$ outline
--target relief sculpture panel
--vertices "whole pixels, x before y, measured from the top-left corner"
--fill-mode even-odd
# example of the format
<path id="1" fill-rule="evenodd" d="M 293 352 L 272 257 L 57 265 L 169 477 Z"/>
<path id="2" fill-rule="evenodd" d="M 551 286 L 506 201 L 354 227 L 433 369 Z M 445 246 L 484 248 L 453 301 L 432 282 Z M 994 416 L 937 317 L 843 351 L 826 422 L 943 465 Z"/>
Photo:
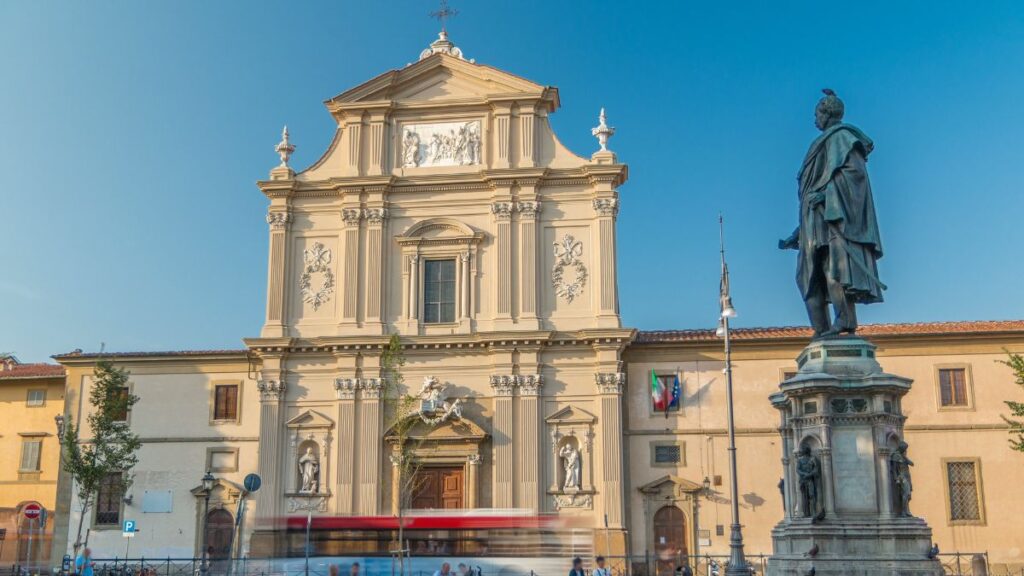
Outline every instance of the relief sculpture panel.
<path id="1" fill-rule="evenodd" d="M 482 145 L 481 124 L 479 120 L 465 122 L 452 122 L 404 125 L 402 129 L 401 154 L 400 162 L 402 167 L 464 166 L 482 164 Z"/>

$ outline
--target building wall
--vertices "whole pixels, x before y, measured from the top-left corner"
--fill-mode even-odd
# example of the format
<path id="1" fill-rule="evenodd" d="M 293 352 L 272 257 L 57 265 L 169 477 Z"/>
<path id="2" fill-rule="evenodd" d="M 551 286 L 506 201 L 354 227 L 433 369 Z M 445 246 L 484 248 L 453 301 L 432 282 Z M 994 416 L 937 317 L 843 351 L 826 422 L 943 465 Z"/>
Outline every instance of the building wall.
<path id="1" fill-rule="evenodd" d="M 1003 401 L 1021 396 L 1009 368 L 997 362 L 1006 358 L 1005 350 L 1024 351 L 1024 336 L 988 337 L 948 335 L 944 337 L 870 338 L 879 345 L 878 358 L 885 371 L 914 379 L 913 387 L 903 400 L 909 454 L 914 463 L 912 512 L 927 520 L 941 549 L 969 552 L 988 551 L 994 563 L 1024 563 L 1024 533 L 1010 516 L 1024 504 L 1024 497 L 1013 486 L 1013 479 L 1024 473 L 1024 459 L 1007 448 L 1007 429 L 999 414 L 1006 413 Z M 725 389 L 720 343 L 691 344 L 633 345 L 626 353 L 629 379 L 627 444 L 629 448 L 631 545 L 634 551 L 651 550 L 649 509 L 639 488 L 669 473 L 699 485 L 705 477 L 721 477 L 722 485 L 713 485 L 710 497 L 700 497 L 697 530 L 710 530 L 710 544 L 700 545 L 695 534 L 692 540 L 700 553 L 727 554 L 730 518 Z M 782 453 L 778 434 L 779 416 L 767 401 L 787 370 L 795 370 L 795 359 L 804 342 L 740 342 L 734 345 L 734 380 L 742 523 L 748 553 L 771 553 L 770 529 L 782 518 L 783 506 L 777 484 L 782 476 Z M 984 522 L 961 525 L 948 520 L 949 503 L 944 472 L 946 459 L 976 459 L 980 463 Z M 973 405 L 966 409 L 939 408 L 937 367 L 962 366 L 967 368 Z M 680 372 L 684 408 L 677 414 L 652 413 L 649 382 L 651 368 L 660 373 Z M 650 462 L 651 442 L 678 442 L 685 446 L 685 462 L 678 466 L 645 467 L 636 465 Z"/>
<path id="2" fill-rule="evenodd" d="M 21 528 L 28 528 L 20 514 L 22 505 L 34 501 L 38 502 L 51 513 L 54 509 L 56 486 L 59 469 L 59 442 L 57 438 L 54 417 L 61 413 L 64 391 L 64 378 L 25 378 L 7 379 L 0 371 L 0 527 L 7 530 L 6 542 L 0 560 L 0 564 L 14 563 L 19 554 L 23 557 L 27 554 L 28 536 Z M 41 441 L 38 472 L 20 472 L 23 441 L 28 439 Z M 34 536 L 33 557 L 43 562 L 47 557 L 52 526 L 52 517 L 45 531 L 42 545 L 38 541 L 39 535 Z M 45 390 L 45 404 L 33 408 L 27 405 L 28 390 Z"/>
<path id="3" fill-rule="evenodd" d="M 237 451 L 237 465 L 226 469 L 213 469 L 215 476 L 221 480 L 211 496 L 211 508 L 226 507 L 234 515 L 243 476 L 256 468 L 259 404 L 254 380 L 250 379 L 244 352 L 173 361 L 166 358 L 118 359 L 116 363 L 130 372 L 130 389 L 140 399 L 129 414 L 129 425 L 142 441 L 132 483 L 127 492 L 131 502 L 123 503 L 120 520 L 136 520 L 139 532 L 130 544 L 130 555 L 135 556 L 192 557 L 198 554 L 198 525 L 203 496 L 192 492 L 201 486 L 201 480 L 210 463 L 209 451 Z M 92 409 L 87 400 L 95 358 L 63 360 L 68 367 L 68 411 L 77 423 L 83 421 Z M 89 530 L 88 543 L 97 558 L 124 556 L 126 543 L 120 525 L 102 526 L 95 524 L 94 506 L 83 518 L 82 538 Z M 81 512 L 81 503 L 67 481 L 62 496 L 62 529 L 54 548 L 61 554 L 70 552 L 76 539 Z M 239 422 L 235 423 L 212 422 L 213 386 L 219 383 L 240 384 Z M 147 492 L 170 492 L 170 511 L 150 512 L 146 510 Z M 88 425 L 81 433 L 82 441 L 88 441 Z"/>

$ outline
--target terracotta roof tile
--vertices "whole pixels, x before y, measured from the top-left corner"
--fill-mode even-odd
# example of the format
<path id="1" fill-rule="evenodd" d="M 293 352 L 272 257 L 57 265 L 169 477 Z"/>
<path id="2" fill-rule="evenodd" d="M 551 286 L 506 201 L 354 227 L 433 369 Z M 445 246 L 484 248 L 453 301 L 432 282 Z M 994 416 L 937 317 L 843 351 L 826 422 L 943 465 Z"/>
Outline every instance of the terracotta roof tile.
<path id="1" fill-rule="evenodd" d="M 54 359 L 61 360 L 110 358 L 139 358 L 169 356 L 198 357 L 232 355 L 238 355 L 243 356 L 247 354 L 247 349 L 216 349 L 212 350 L 189 350 L 167 351 L 141 351 L 90 353 L 84 353 L 79 350 L 67 353 L 54 355 Z"/>
<path id="2" fill-rule="evenodd" d="M 857 334 L 865 336 L 913 336 L 967 334 L 989 334 L 1013 332 L 1024 332 L 1024 320 L 1005 320 L 1001 321 L 970 321 L 868 324 L 860 327 Z M 690 329 L 681 330 L 639 331 L 635 342 L 639 344 L 650 343 L 695 342 L 705 342 L 718 341 L 714 329 Z M 813 335 L 810 327 L 780 327 L 735 328 L 731 330 L 731 337 L 736 340 L 752 341 L 776 339 L 808 339 Z"/>
<path id="3" fill-rule="evenodd" d="M 27 364 L 17 364 L 5 369 L 0 369 L 0 380 L 10 379 L 63 377 L 65 374 L 64 366 L 42 363 L 29 363 Z"/>

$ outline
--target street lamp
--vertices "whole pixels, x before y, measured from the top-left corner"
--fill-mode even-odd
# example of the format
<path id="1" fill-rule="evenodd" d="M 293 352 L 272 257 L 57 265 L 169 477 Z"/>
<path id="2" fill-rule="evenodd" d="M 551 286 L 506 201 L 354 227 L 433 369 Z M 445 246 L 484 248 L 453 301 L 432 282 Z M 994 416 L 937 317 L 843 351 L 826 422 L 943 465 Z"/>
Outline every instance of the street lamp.
<path id="1" fill-rule="evenodd" d="M 202 528 L 201 547 L 201 559 L 200 571 L 203 575 L 207 574 L 208 570 L 207 539 L 209 500 L 216 479 L 209 470 L 208 470 L 201 480 L 204 493 L 204 506 Z"/>
<path id="2" fill-rule="evenodd" d="M 721 268 L 719 330 L 715 331 L 724 339 L 725 369 L 727 390 L 728 446 L 731 481 L 731 528 L 729 544 L 730 552 L 729 563 L 726 569 L 726 576 L 752 576 L 752 569 L 745 559 L 742 532 L 739 517 L 737 465 L 735 437 L 733 390 L 729 320 L 737 315 L 732 303 L 729 287 L 728 271 L 725 258 L 723 218 L 719 215 Z"/>

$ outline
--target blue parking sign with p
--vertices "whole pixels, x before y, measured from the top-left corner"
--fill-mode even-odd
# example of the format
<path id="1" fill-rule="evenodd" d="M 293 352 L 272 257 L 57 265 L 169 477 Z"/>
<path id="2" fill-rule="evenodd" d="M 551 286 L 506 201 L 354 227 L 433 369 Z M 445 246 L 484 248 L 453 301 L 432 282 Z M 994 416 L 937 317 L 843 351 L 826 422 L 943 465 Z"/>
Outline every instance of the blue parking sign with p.
<path id="1" fill-rule="evenodd" d="M 134 533 L 136 530 L 136 521 L 132 520 L 125 520 L 123 526 L 123 533 Z"/>

